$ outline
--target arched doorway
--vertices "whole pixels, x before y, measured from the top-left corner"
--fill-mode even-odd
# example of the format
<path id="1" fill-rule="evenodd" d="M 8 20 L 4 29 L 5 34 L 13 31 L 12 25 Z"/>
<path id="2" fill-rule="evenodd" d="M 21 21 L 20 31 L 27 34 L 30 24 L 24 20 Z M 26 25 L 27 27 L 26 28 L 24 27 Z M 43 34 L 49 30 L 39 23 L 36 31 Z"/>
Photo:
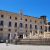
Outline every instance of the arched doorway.
<path id="1" fill-rule="evenodd" d="M 23 37 L 23 35 L 19 35 L 20 36 L 18 38 L 22 39 Z"/>
<path id="2" fill-rule="evenodd" d="M 23 33 L 19 33 L 18 36 L 19 39 L 23 39 Z"/>

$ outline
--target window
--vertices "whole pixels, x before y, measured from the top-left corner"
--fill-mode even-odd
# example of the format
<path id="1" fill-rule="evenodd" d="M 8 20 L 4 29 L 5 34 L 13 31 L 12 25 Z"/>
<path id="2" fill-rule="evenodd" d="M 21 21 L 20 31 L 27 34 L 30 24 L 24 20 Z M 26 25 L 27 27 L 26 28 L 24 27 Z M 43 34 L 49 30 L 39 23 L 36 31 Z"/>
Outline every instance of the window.
<path id="1" fill-rule="evenodd" d="M 11 20 L 11 15 L 10 18 Z"/>
<path id="2" fill-rule="evenodd" d="M 27 28 L 27 24 L 25 24 L 25 28 Z"/>
<path id="3" fill-rule="evenodd" d="M 15 22 L 15 27 L 17 27 L 17 22 Z"/>
<path id="4" fill-rule="evenodd" d="M 11 30 L 12 29 L 8 29 L 9 33 Z"/>
<path id="5" fill-rule="evenodd" d="M 0 26 L 3 26 L 3 21 L 0 21 Z"/>
<path id="6" fill-rule="evenodd" d="M 5 17 L 3 16 L 5 15 L 1 15 L 1 18 Z"/>
<path id="7" fill-rule="evenodd" d="M 0 28 L 0 31 L 3 31 L 3 28 Z"/>
<path id="8" fill-rule="evenodd" d="M 24 20 L 27 21 L 27 19 Z"/>
<path id="9" fill-rule="evenodd" d="M 21 29 L 23 26 L 23 24 L 21 22 L 20 25 Z"/>
<path id="10" fill-rule="evenodd" d="M 9 22 L 9 27 L 11 27 L 11 22 Z"/>
<path id="11" fill-rule="evenodd" d="M 47 32 L 47 27 L 45 27 L 45 31 Z"/>
<path id="12" fill-rule="evenodd" d="M 32 29 L 32 25 L 30 23 L 30 29 Z"/>
<path id="13" fill-rule="evenodd" d="M 37 29 L 37 25 L 35 25 L 35 29 Z"/>
<path id="14" fill-rule="evenodd" d="M 42 29 L 42 26 L 39 27 Z"/>
<path id="15" fill-rule="evenodd" d="M 17 17 L 15 17 L 15 20 L 17 20 Z"/>
<path id="16" fill-rule="evenodd" d="M 50 31 L 50 25 L 49 27 L 49 33 Z"/>

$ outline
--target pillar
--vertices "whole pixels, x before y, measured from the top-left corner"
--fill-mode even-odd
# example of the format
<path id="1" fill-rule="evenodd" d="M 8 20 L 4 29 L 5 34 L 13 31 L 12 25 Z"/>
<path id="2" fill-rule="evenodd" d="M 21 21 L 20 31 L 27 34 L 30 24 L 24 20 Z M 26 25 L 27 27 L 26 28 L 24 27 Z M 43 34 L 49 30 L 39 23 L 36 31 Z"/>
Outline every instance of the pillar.
<path id="1" fill-rule="evenodd" d="M 32 37 L 33 35 L 33 30 L 32 32 Z"/>
<path id="2" fill-rule="evenodd" d="M 32 35 L 31 31 L 29 37 L 31 40 Z"/>
<path id="3" fill-rule="evenodd" d="M 10 41 L 12 38 L 12 34 L 10 32 Z"/>
<path id="4" fill-rule="evenodd" d="M 48 24 L 47 26 L 47 33 L 48 31 Z"/>
<path id="5" fill-rule="evenodd" d="M 37 30 L 38 36 L 39 39 L 39 25 L 38 28 L 38 32 Z"/>
<path id="6" fill-rule="evenodd" d="M 18 39 L 18 36 L 16 32 L 15 35 L 16 33 L 15 39 Z"/>

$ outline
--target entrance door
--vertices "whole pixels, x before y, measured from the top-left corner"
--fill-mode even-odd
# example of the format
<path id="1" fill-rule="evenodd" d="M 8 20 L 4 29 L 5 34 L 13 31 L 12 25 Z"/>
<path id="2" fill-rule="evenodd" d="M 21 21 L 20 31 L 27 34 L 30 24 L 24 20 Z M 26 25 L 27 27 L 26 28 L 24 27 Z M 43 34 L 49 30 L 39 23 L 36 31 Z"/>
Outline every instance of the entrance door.
<path id="1" fill-rule="evenodd" d="M 22 39 L 23 37 L 23 35 L 19 35 L 19 38 Z"/>

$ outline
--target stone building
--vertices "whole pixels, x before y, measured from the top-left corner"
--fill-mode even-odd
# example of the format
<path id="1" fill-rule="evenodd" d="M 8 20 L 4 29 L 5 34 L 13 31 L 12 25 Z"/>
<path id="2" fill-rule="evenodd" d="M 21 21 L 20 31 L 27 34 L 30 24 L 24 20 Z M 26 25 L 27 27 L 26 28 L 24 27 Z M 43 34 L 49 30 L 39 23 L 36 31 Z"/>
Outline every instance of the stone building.
<path id="1" fill-rule="evenodd" d="M 25 15 L 21 12 L 17 14 L 18 13 L 14 13 L 6 11 L 0 10 L 0 39 L 9 39 L 11 34 L 11 39 L 18 38 L 16 37 L 21 38 L 42 38 L 49 37 L 50 38 L 49 36 L 50 36 L 50 35 L 48 36 L 45 35 L 48 35 L 48 33 L 48 32 L 45 31 L 48 31 L 48 29 L 47 30 L 45 26 L 49 27 L 48 26 L 48 22 L 46 16 L 40 16 L 40 18 L 37 18 L 33 16 L 29 16 Z M 50 30 L 50 26 L 49 29 Z M 47 25 L 46 26 L 46 24 L 47 24 Z M 50 34 L 50 32 L 49 33 L 49 34 Z"/>

